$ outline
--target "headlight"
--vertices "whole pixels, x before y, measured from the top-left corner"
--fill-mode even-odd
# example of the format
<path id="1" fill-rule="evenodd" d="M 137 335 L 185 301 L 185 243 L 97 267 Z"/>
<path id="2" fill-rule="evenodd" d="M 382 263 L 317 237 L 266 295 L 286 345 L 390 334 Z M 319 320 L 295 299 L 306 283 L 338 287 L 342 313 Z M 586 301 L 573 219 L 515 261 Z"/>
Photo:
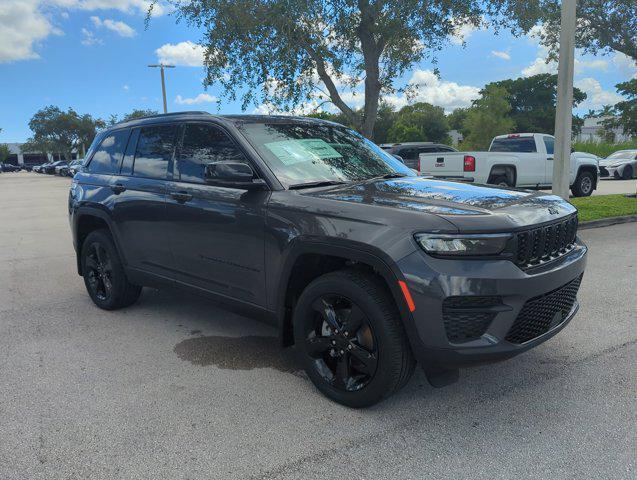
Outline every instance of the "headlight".
<path id="1" fill-rule="evenodd" d="M 414 236 L 419 245 L 428 253 L 439 255 L 451 255 L 455 256 L 468 255 L 495 255 L 500 253 L 504 250 L 507 241 L 511 238 L 511 234 L 474 234 L 466 235 L 421 233 Z"/>

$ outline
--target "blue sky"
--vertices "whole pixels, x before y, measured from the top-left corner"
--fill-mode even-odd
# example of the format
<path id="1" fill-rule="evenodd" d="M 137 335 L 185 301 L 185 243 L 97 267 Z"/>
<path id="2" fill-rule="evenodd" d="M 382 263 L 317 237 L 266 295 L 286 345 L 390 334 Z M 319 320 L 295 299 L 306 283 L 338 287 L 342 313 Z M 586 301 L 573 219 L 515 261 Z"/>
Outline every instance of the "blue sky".
<path id="1" fill-rule="evenodd" d="M 225 113 L 241 113 L 239 102 L 216 101 L 221 97 L 219 89 L 214 87 L 204 90 L 201 83 L 204 73 L 201 63 L 201 52 L 195 45 L 202 33 L 183 24 L 176 24 L 175 19 L 159 8 L 148 29 L 143 28 L 147 0 L 1 0 L 0 5 L 0 125 L 0 142 L 23 142 L 30 134 L 27 122 L 37 110 L 47 105 L 56 105 L 107 119 L 110 114 L 122 115 L 136 108 L 161 110 L 161 93 L 158 69 L 147 68 L 148 64 L 163 60 L 177 64 L 177 68 L 167 71 L 168 111 L 197 109 Z M 483 85 L 492 81 L 555 70 L 555 65 L 545 65 L 545 50 L 531 37 L 515 38 L 506 33 L 496 36 L 489 30 L 467 30 L 459 37 L 450 38 L 449 44 L 438 56 L 439 79 L 432 74 L 433 65 L 428 60 L 416 65 L 399 81 L 416 83 L 416 99 L 442 106 L 448 111 L 469 104 Z M 613 85 L 637 75 L 637 67 L 625 55 L 612 54 L 598 57 L 578 55 L 575 82 L 590 97 L 579 111 L 619 101 Z M 408 101 L 399 95 L 387 99 L 399 107 Z M 247 111 L 267 112 L 268 106 L 254 104 Z M 362 101 L 361 95 L 352 96 L 351 92 L 344 95 L 354 104 Z"/>

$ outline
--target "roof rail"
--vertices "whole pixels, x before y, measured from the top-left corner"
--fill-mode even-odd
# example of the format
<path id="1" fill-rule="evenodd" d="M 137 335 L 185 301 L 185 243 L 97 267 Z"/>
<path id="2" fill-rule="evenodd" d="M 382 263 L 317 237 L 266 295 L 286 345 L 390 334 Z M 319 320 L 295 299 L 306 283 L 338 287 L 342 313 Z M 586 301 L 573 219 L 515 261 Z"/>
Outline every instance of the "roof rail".
<path id="1" fill-rule="evenodd" d="M 204 111 L 179 111 L 177 112 L 161 113 L 150 115 L 139 117 L 132 118 L 127 120 L 123 120 L 116 123 L 122 123 L 139 120 L 152 118 L 181 115 L 188 114 L 205 114 L 212 115 L 208 112 Z"/>

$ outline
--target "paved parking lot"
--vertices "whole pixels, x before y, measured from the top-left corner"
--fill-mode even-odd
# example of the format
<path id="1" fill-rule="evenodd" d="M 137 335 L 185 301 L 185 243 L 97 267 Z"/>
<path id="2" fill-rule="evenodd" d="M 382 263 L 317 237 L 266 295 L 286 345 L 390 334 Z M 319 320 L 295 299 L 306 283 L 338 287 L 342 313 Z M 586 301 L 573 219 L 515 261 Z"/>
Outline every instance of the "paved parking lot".
<path id="1" fill-rule="evenodd" d="M 590 249 L 589 266 L 580 292 L 581 311 L 574 321 L 559 335 L 538 348 L 508 362 L 462 371 L 460 383 L 443 389 L 432 389 L 419 370 L 407 387 L 383 404 L 362 412 L 341 407 L 320 396 L 295 365 L 291 351 L 278 350 L 271 327 L 220 310 L 207 301 L 180 293 L 145 290 L 139 303 L 126 310 L 105 313 L 92 305 L 77 274 L 65 208 L 69 180 L 29 173 L 0 174 L 0 479 L 159 479 L 264 479 L 504 478 L 637 478 L 637 223 L 581 232 Z"/>
<path id="2" fill-rule="evenodd" d="M 629 180 L 601 179 L 596 190 L 593 193 L 593 195 L 604 195 L 613 194 L 632 193 L 636 193 L 637 189 L 637 179 Z M 551 190 L 543 190 L 547 192 Z"/>

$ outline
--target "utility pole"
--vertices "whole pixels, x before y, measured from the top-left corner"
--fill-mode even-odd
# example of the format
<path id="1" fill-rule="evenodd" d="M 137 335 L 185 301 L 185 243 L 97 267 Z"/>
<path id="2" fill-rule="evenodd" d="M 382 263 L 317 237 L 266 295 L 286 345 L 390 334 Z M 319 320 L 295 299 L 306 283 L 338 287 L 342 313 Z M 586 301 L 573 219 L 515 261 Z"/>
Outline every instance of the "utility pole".
<path id="1" fill-rule="evenodd" d="M 165 79 L 164 68 L 175 68 L 175 66 L 161 63 L 159 64 L 154 64 L 148 65 L 148 67 L 155 68 L 160 68 L 163 103 L 163 113 L 167 113 L 166 89 L 165 86 Z"/>
<path id="2" fill-rule="evenodd" d="M 553 193 L 567 200 L 569 196 L 569 191 L 572 125 L 573 91 L 575 31 L 576 27 L 576 0 L 563 0 L 561 7 L 561 21 L 560 38 L 556 111 L 555 126 L 555 141 L 552 188 Z"/>

